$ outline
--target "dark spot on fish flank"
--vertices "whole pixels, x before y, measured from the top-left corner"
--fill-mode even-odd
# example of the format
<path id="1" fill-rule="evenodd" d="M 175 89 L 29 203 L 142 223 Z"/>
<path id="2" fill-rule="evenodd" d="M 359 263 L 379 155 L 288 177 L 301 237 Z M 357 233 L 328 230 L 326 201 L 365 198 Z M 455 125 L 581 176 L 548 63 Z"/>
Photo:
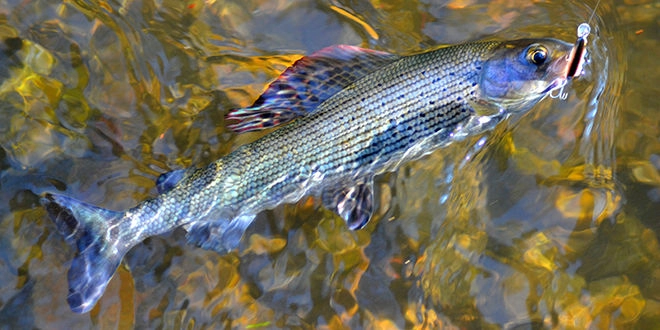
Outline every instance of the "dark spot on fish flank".
<path id="1" fill-rule="evenodd" d="M 477 70 L 481 70 L 483 68 L 479 65 L 478 65 L 474 68 Z"/>
<path id="2" fill-rule="evenodd" d="M 450 72 L 449 75 L 451 76 L 455 76 L 455 73 L 454 72 Z"/>
<path id="3" fill-rule="evenodd" d="M 362 97 L 361 100 L 361 102 L 365 102 L 366 98 L 364 97 Z"/>
<path id="4" fill-rule="evenodd" d="M 386 106 L 386 102 L 384 100 L 381 104 L 381 106 L 385 107 Z"/>
<path id="5" fill-rule="evenodd" d="M 463 100 L 462 99 L 461 95 L 460 97 L 459 95 L 456 100 L 459 101 Z"/>
<path id="6" fill-rule="evenodd" d="M 430 105 L 434 105 L 435 103 L 435 101 L 434 100 L 430 100 L 429 103 Z"/>
<path id="7" fill-rule="evenodd" d="M 471 86 L 474 87 L 477 85 L 477 82 L 472 82 Z"/>
<path id="8" fill-rule="evenodd" d="M 398 99 L 404 99 L 405 97 L 405 95 L 404 94 L 400 94 L 398 97 Z"/>

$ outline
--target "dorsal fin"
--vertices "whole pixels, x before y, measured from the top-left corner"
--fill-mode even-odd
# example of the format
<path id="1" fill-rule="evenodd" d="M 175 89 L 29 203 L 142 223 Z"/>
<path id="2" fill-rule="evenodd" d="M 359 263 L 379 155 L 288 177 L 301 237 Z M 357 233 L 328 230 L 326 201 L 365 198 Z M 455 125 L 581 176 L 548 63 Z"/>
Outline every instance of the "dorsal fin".
<path id="1" fill-rule="evenodd" d="M 228 120 L 239 121 L 227 126 L 236 132 L 245 132 L 265 129 L 285 123 L 297 117 L 312 112 L 323 102 L 333 95 L 365 75 L 398 59 L 400 56 L 388 53 L 346 45 L 337 45 L 328 47 L 300 59 L 282 73 L 250 107 L 231 110 L 227 116 Z"/>

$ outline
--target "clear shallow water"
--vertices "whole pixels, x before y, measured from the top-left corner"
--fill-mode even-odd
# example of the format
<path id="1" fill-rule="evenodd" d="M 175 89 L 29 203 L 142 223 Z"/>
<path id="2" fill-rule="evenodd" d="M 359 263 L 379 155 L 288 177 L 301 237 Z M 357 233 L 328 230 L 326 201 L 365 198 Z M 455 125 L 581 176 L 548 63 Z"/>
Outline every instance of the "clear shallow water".
<path id="1" fill-rule="evenodd" d="M 592 24 L 588 73 L 571 84 L 567 101 L 546 99 L 523 118 L 514 118 L 492 132 L 451 145 L 379 179 L 381 212 L 363 231 L 349 232 L 342 221 L 311 199 L 263 213 L 244 238 L 242 251 L 225 255 L 186 246 L 183 231 L 149 239 L 131 251 L 96 308 L 88 315 L 71 314 L 66 303 L 66 271 L 74 254 L 38 205 L 38 192 L 58 189 L 72 196 L 111 209 L 125 209 L 154 194 L 154 179 L 163 171 L 208 163 L 256 136 L 237 136 L 225 130 L 223 117 L 230 108 L 250 104 L 273 78 L 300 56 L 329 45 L 345 43 L 404 54 L 443 44 L 483 38 L 554 37 L 574 41 L 576 25 L 587 20 L 594 5 L 571 2 L 389 1 L 314 2 L 308 1 L 160 1 L 98 2 L 0 1 L 0 38 L 21 37 L 21 46 L 5 41 L 0 64 L 0 236 L 0 324 L 12 328 L 130 327 L 328 328 L 549 327 L 650 327 L 660 321 L 659 260 L 660 146 L 657 55 L 659 6 L 652 2 L 602 2 Z"/>

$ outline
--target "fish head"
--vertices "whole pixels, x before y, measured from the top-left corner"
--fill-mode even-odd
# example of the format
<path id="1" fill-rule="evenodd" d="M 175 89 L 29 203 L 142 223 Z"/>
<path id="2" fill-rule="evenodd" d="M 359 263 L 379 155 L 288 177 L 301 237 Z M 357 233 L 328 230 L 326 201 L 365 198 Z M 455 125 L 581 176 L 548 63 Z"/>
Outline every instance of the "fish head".
<path id="1" fill-rule="evenodd" d="M 573 45 L 560 40 L 552 39 L 522 39 L 503 42 L 496 47 L 484 61 L 479 80 L 481 102 L 490 107 L 496 108 L 502 111 L 517 112 L 526 110 L 551 92 L 564 86 L 568 79 L 568 69 L 570 65 L 570 56 Z"/>

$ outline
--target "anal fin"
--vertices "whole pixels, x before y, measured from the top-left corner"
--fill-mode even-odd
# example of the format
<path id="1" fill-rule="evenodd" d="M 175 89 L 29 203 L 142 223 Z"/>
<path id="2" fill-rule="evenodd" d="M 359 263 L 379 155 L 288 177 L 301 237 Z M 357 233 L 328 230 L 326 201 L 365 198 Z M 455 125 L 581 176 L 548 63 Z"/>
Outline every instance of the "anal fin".
<path id="1" fill-rule="evenodd" d="M 362 228 L 369 222 L 373 215 L 374 207 L 374 200 L 373 183 L 371 179 L 369 182 L 361 182 L 349 187 L 327 192 L 323 194 L 322 198 L 324 206 L 333 211 L 346 221 L 348 228 L 352 230 L 357 230 Z"/>
<path id="2" fill-rule="evenodd" d="M 231 220 L 221 220 L 209 222 L 205 222 L 193 223 L 183 227 L 187 232 L 186 237 L 189 244 L 195 245 L 204 249 L 211 250 L 221 253 L 226 253 L 238 248 L 241 239 L 246 229 L 254 221 L 255 215 L 244 215 Z"/>

